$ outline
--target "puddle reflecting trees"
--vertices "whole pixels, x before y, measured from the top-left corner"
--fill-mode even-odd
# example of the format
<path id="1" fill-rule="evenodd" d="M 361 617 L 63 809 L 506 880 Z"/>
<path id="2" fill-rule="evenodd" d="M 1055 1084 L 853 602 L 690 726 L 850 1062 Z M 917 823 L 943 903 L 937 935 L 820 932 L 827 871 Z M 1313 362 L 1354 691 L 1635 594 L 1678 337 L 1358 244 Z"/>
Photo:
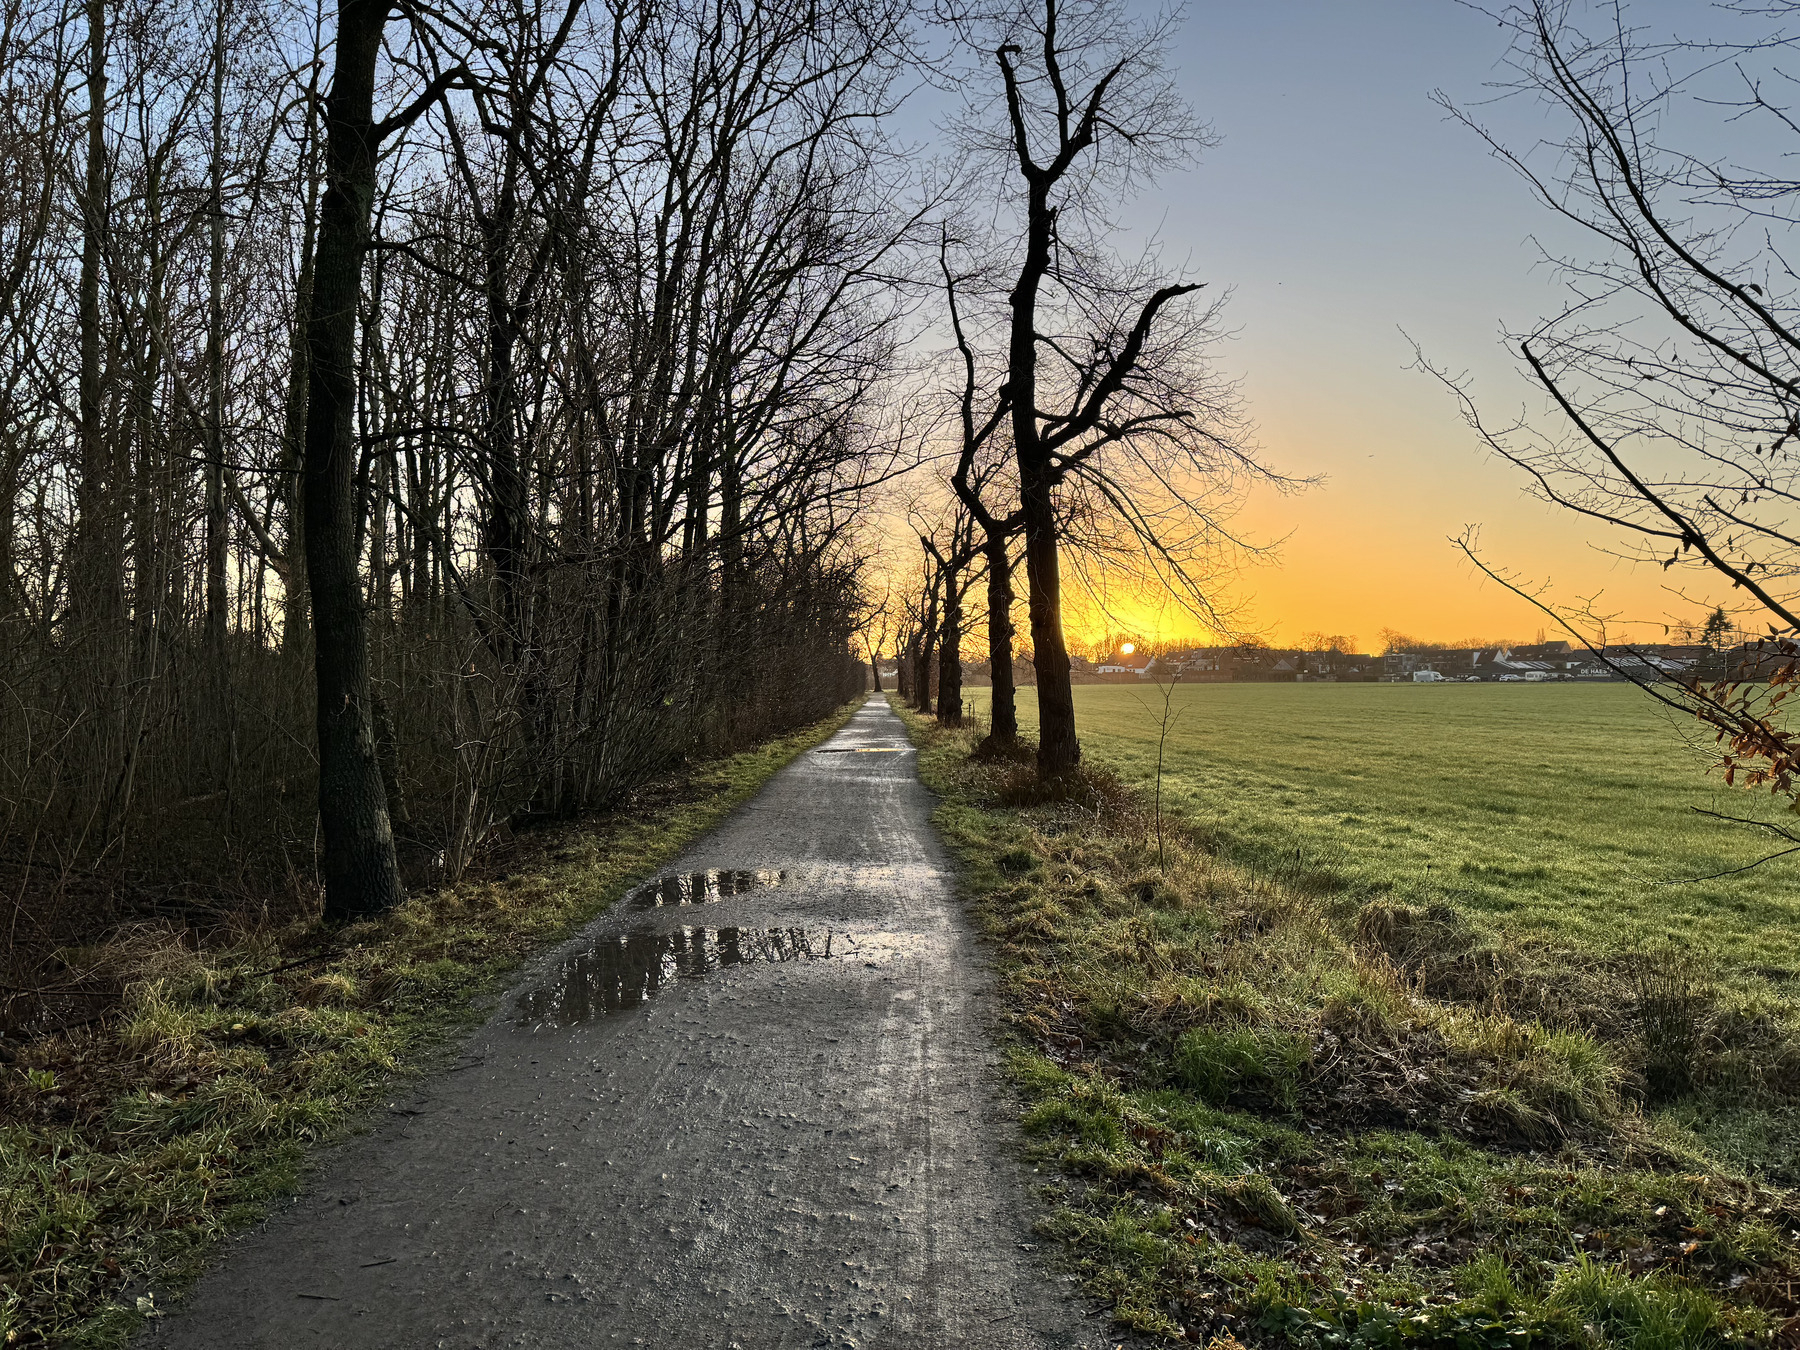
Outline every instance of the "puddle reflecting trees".
<path id="1" fill-rule="evenodd" d="M 712 903 L 751 891 L 781 885 L 787 878 L 787 872 L 778 870 L 711 869 L 704 871 L 672 875 L 649 882 L 637 888 L 626 897 L 624 908 L 642 910 L 661 907 Z"/>
<path id="2" fill-rule="evenodd" d="M 643 1005 L 678 979 L 697 978 L 736 964 L 831 958 L 833 933 L 811 934 L 801 928 L 762 929 L 685 927 L 670 931 L 642 929 L 600 937 L 591 947 L 565 960 L 550 983 L 522 995 L 518 1007 L 521 1019 L 534 1025 L 572 1026 Z"/>

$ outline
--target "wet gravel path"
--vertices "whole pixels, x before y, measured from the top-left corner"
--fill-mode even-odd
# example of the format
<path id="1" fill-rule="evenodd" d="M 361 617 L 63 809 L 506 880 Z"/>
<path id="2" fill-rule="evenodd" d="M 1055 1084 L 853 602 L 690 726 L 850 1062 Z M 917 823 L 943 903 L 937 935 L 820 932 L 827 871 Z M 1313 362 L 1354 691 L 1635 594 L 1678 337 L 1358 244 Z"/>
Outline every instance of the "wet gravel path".
<path id="1" fill-rule="evenodd" d="M 958 902 L 901 721 L 878 697 L 669 869 L 665 883 L 635 893 L 573 940 L 535 961 L 453 1068 L 397 1101 L 379 1127 L 331 1152 L 303 1197 L 236 1242 L 184 1301 L 137 1340 L 140 1347 L 691 1347 L 1097 1347 L 1107 1344 L 1105 1316 L 1089 1318 L 1031 1250 L 1029 1182 L 996 1076 L 990 974 Z"/>

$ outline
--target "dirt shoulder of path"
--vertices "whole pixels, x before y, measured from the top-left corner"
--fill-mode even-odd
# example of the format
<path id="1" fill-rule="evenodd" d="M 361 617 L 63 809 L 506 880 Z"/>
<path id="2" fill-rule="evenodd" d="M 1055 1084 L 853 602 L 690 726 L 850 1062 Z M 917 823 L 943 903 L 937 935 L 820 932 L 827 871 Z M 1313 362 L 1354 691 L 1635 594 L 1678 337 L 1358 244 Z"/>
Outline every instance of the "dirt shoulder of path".
<path id="1" fill-rule="evenodd" d="M 527 957 L 568 935 L 721 822 L 783 767 L 845 725 L 860 700 L 818 724 L 641 791 L 612 814 L 525 836 L 456 885 L 421 893 L 383 919 L 329 932 L 313 927 L 202 936 L 171 924 L 134 924 L 78 956 L 84 970 L 107 963 L 122 991 L 116 1007 L 84 1026 L 30 1041 L 0 1041 L 0 1344 L 119 1346 L 155 1307 L 131 1289 L 180 1287 L 197 1274 L 218 1237 L 259 1217 L 271 1199 L 293 1192 L 312 1149 L 356 1126 L 366 1111 L 443 1058 Z"/>
<path id="2" fill-rule="evenodd" d="M 920 776 L 942 799 L 933 820 L 961 864 L 976 920 L 999 947 L 1000 990 L 1015 1039 L 1011 1075 L 1026 1100 L 1022 1123 L 1033 1161 L 1055 1177 L 1038 1229 L 1121 1324 L 1174 1341 L 1242 1340 L 1324 1346 L 1641 1346 L 1800 1345 L 1800 1207 L 1778 1155 L 1747 1171 L 1727 1165 L 1682 1125 L 1682 1111 L 1728 1100 L 1776 1118 L 1800 1109 L 1800 1053 L 1787 1012 L 1739 1008 L 1673 953 L 1648 953 L 1623 966 L 1587 952 L 1522 944 L 1451 907 L 1345 900 L 1324 878 L 1250 871 L 1209 851 L 1203 822 L 1155 812 L 1147 796 L 1092 766 L 1047 799 L 1029 762 L 972 762 L 978 731 L 944 729 L 896 704 L 920 750 Z"/>

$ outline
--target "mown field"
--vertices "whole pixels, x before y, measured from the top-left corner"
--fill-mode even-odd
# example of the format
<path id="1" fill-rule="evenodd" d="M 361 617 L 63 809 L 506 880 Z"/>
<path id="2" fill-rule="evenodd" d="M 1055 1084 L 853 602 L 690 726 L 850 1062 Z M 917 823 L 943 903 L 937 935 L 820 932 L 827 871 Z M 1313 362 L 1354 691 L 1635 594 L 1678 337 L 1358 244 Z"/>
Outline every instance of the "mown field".
<path id="1" fill-rule="evenodd" d="M 1707 1350 L 1800 1345 L 1800 1024 L 1787 864 L 1695 887 L 1664 882 L 1749 861 L 1755 843 L 1694 816 L 1693 805 L 1757 803 L 1725 796 L 1635 691 L 1623 687 L 1199 686 L 1176 690 L 1161 833 L 1152 801 L 1159 703 L 1154 689 L 1101 686 L 1076 690 L 1087 757 L 1081 774 L 1044 786 L 1028 761 L 974 759 L 979 729 L 944 729 L 909 712 L 924 781 L 943 797 L 935 821 L 962 862 L 973 914 L 994 941 L 1028 1154 L 1044 1174 L 1042 1232 L 1057 1259 L 1124 1324 L 1168 1341 L 1328 1350 Z"/>
<path id="2" fill-rule="evenodd" d="M 1164 799 L 1215 838 L 1224 857 L 1282 874 L 1333 872 L 1353 897 L 1381 894 L 1412 900 L 1446 899 L 1514 928 L 1615 949 L 1673 940 L 1711 954 L 1730 966 L 1772 967 L 1776 978 L 1800 966 L 1800 860 L 1781 860 L 1739 876 L 1692 884 L 1669 884 L 1754 862 L 1763 839 L 1696 814 L 1695 808 L 1770 813 L 1768 798 L 1725 789 L 1654 703 L 1628 685 L 1176 685 L 1164 770 Z M 1162 696 L 1156 687 L 1085 686 L 1075 689 L 1083 743 L 1093 758 L 1132 782 L 1153 779 Z M 1019 700 L 1023 731 L 1035 735 L 1036 701 L 1028 688 Z M 985 717 L 987 689 L 973 690 L 975 712 Z"/>

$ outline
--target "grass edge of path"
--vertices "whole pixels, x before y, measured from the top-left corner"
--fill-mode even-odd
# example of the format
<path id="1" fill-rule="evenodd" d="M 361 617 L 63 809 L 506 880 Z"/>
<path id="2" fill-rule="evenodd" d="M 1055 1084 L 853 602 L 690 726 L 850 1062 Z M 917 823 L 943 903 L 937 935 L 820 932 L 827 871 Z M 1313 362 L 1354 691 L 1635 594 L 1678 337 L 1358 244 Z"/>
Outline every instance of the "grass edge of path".
<path id="1" fill-rule="evenodd" d="M 1621 1048 L 1529 1017 L 1430 997 L 1404 965 L 1405 944 L 1371 929 L 1425 921 L 1404 906 L 1375 904 L 1352 916 L 1332 915 L 1329 898 L 1252 877 L 1205 853 L 1176 820 L 1168 866 L 1157 866 L 1143 796 L 1096 772 L 1065 801 L 1034 803 L 1030 765 L 971 764 L 972 733 L 945 729 L 891 699 L 918 747 L 921 778 L 941 799 L 933 820 L 962 867 L 962 891 L 995 949 L 1028 1154 L 1051 1179 L 1041 1231 L 1121 1324 L 1175 1340 L 1230 1339 L 1336 1347 L 1561 1345 L 1666 1350 L 1792 1342 L 1800 1328 L 1793 1297 L 1800 1214 L 1793 1194 L 1734 1175 L 1683 1132 L 1654 1121 L 1633 1098 Z M 1423 1086 L 1370 1095 L 1355 1074 L 1399 1061 Z M 1372 1118 L 1333 1129 L 1331 1112 L 1368 1107 Z M 1334 1079 L 1327 1052 L 1351 1065 Z"/>

